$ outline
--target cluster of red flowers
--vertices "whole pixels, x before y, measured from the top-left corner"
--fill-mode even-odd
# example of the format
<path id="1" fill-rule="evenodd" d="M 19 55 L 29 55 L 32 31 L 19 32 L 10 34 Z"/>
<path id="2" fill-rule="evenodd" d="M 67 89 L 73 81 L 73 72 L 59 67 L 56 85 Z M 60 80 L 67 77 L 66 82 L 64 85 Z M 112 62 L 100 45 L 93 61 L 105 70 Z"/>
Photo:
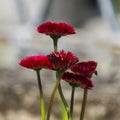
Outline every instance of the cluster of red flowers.
<path id="1" fill-rule="evenodd" d="M 93 85 L 91 79 L 87 77 L 73 73 L 67 72 L 65 72 L 62 77 L 62 79 L 66 81 L 67 82 L 69 82 L 72 86 L 86 88 L 84 89 L 89 89 L 93 87 Z"/>
<path id="2" fill-rule="evenodd" d="M 79 61 L 77 57 L 72 53 L 70 52 L 66 52 L 63 50 L 59 52 L 53 52 L 50 54 L 46 56 L 47 55 L 43 55 L 33 56 L 27 57 L 22 59 L 19 64 L 24 67 L 31 69 L 39 70 L 43 68 L 52 69 L 52 70 L 61 71 L 63 72 L 69 69 L 73 72 L 69 73 L 71 72 L 66 72 L 63 74 L 62 79 L 72 84 L 83 87 L 83 88 L 88 89 L 92 88 L 93 86 L 91 78 L 94 73 L 97 75 L 96 66 L 97 68 L 97 63 L 93 61 L 83 62 L 76 63 Z M 54 22 L 46 22 L 38 26 L 37 31 L 40 33 L 46 34 L 52 36 L 50 35 L 57 36 L 62 36 L 66 35 L 75 34 L 75 30 L 74 29 L 71 25 L 61 22 L 60 23 Z"/>
<path id="3" fill-rule="evenodd" d="M 23 58 L 19 63 L 21 66 L 31 69 L 37 69 L 46 68 L 60 71 L 64 71 L 72 66 L 76 63 L 78 62 L 78 58 L 72 53 L 70 52 L 66 52 L 63 50 L 59 52 L 53 52 L 50 54 L 46 56 L 46 55 L 31 56 Z"/>
<path id="4" fill-rule="evenodd" d="M 81 86 L 82 88 L 89 89 L 93 87 L 93 86 L 91 78 L 94 73 L 97 75 L 96 66 L 97 68 L 97 63 L 93 61 L 89 61 L 87 62 L 81 62 L 76 64 L 70 68 L 72 72 L 75 72 L 73 73 L 69 73 L 71 72 L 64 73 L 62 79 L 70 83 L 72 84 L 70 85 L 74 85 Z"/>
<path id="5" fill-rule="evenodd" d="M 51 69 L 52 70 L 61 71 L 63 72 L 68 69 L 71 69 L 72 72 L 74 72 L 74 73 L 66 72 L 63 74 L 62 79 L 72 84 L 72 85 L 76 85 L 82 87 L 86 89 L 89 89 L 93 87 L 92 80 L 90 79 L 92 75 L 92 74 L 97 73 L 96 69 L 97 65 L 97 63 L 93 61 L 84 62 L 76 63 L 78 62 L 78 58 L 72 53 L 70 52 L 66 52 L 63 50 L 59 52 L 53 52 L 50 54 L 46 56 L 46 55 L 31 56 L 23 58 L 19 63 L 22 66 L 30 69 L 39 70 L 43 68 Z"/>

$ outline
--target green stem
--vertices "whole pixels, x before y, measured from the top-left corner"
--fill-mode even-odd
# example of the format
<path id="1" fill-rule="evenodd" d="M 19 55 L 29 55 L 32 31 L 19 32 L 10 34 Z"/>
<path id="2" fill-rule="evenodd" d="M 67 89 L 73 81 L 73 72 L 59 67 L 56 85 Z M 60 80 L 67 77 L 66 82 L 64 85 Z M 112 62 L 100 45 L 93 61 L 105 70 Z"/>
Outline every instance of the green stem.
<path id="1" fill-rule="evenodd" d="M 45 112 L 46 114 L 45 109 L 45 104 L 43 92 L 42 87 L 40 75 L 40 71 L 38 70 L 36 70 L 37 77 L 38 81 L 39 90 L 40 96 L 40 108 L 41 112 L 42 120 L 45 120 Z"/>
<path id="2" fill-rule="evenodd" d="M 58 39 L 53 39 L 54 48 L 54 52 L 58 51 L 57 50 Z"/>
<path id="3" fill-rule="evenodd" d="M 70 112 L 72 120 L 73 120 L 73 111 L 74 99 L 75 88 L 76 87 L 72 86 L 71 98 L 70 105 Z"/>
<path id="4" fill-rule="evenodd" d="M 80 116 L 80 120 L 83 120 L 84 118 L 85 110 L 87 99 L 88 90 L 86 89 L 84 89 L 83 98 L 82 107 Z"/>
<path id="5" fill-rule="evenodd" d="M 61 36 L 57 35 L 50 35 L 51 39 L 52 37 L 54 48 L 54 52 L 58 51 L 57 50 L 58 40 Z"/>
<path id="6" fill-rule="evenodd" d="M 63 94 L 60 83 L 58 87 L 58 88 L 60 96 L 66 111 L 67 112 L 68 120 L 71 120 L 71 116 L 69 106 L 67 103 L 67 102 Z"/>
<path id="7" fill-rule="evenodd" d="M 60 83 L 61 77 L 61 73 L 60 75 L 57 71 L 57 77 L 58 75 L 55 86 L 54 87 L 51 95 L 50 102 L 48 107 L 47 120 L 51 119 L 50 118 L 51 110 L 54 98 L 55 94 Z"/>

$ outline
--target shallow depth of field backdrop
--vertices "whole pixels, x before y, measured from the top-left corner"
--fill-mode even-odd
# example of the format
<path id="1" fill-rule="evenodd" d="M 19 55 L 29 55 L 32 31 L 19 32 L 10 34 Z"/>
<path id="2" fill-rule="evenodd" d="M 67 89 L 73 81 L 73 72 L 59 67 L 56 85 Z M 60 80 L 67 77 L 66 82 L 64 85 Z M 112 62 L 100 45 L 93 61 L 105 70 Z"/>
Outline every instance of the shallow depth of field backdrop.
<path id="1" fill-rule="evenodd" d="M 77 55 L 81 61 L 84 60 L 94 60 L 98 62 L 98 76 L 94 78 L 94 87 L 89 93 L 86 112 L 85 116 L 85 120 L 120 120 L 120 53 L 120 10 L 120 0 L 8 0 L 1 0 L 0 3 L 0 120 L 40 120 L 39 103 L 39 96 L 37 82 L 35 74 L 32 70 L 29 70 L 22 68 L 18 65 L 18 61 L 25 56 L 30 55 L 35 55 L 43 53 L 49 53 L 53 50 L 52 41 L 48 36 L 43 35 L 36 33 L 36 27 L 41 23 L 47 21 L 61 21 L 69 23 L 76 28 L 76 34 L 61 38 L 59 41 L 59 45 L 58 49 L 61 50 L 62 49 L 69 50 Z M 45 91 L 45 97 L 49 99 L 52 87 L 55 81 L 54 77 L 55 73 L 44 69 L 42 72 L 43 88 Z M 78 120 L 82 95 L 79 91 L 81 89 L 77 89 L 75 96 L 76 99 L 75 104 L 75 111 L 74 115 L 76 120 Z M 52 120 L 57 120 L 59 113 L 62 110 L 57 108 L 58 99 L 56 96 L 56 102 L 53 108 L 53 113 L 51 117 Z M 61 83 L 64 88 L 64 93 L 67 99 L 69 100 L 70 87 L 64 82 Z"/>

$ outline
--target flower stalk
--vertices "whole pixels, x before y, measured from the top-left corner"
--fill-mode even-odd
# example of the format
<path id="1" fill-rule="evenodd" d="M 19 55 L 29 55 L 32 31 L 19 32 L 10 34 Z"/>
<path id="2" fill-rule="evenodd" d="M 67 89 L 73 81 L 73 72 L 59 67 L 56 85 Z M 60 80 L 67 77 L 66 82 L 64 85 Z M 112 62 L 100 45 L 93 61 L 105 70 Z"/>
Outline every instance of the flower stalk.
<path id="1" fill-rule="evenodd" d="M 38 81 L 39 90 L 40 96 L 40 108 L 41 112 L 42 120 L 45 120 L 46 113 L 45 108 L 45 104 L 43 92 L 42 87 L 40 75 L 40 70 L 36 70 L 37 77 Z"/>
<path id="2" fill-rule="evenodd" d="M 75 88 L 76 87 L 72 86 L 71 99 L 70 104 L 70 108 L 71 120 L 73 120 L 73 113 L 74 107 L 73 109 L 74 104 L 74 100 Z"/>
<path id="3" fill-rule="evenodd" d="M 64 96 L 62 91 L 61 84 L 59 84 L 58 89 L 60 96 L 64 106 L 67 113 L 68 120 L 72 120 L 72 118 L 70 112 L 70 108 Z"/>
<path id="4" fill-rule="evenodd" d="M 85 108 L 86 108 L 87 98 L 88 90 L 86 89 L 84 89 L 83 98 L 81 111 L 80 118 L 80 120 L 84 120 Z"/>
<path id="5" fill-rule="evenodd" d="M 53 102 L 55 95 L 56 92 L 60 83 L 61 77 L 62 75 L 61 74 L 57 72 L 57 75 L 56 82 L 51 95 L 49 104 L 48 109 L 47 116 L 47 120 L 50 120 L 51 109 L 53 104 Z"/>
<path id="6" fill-rule="evenodd" d="M 54 39 L 53 40 L 54 48 L 54 52 L 58 51 L 57 50 L 58 38 Z"/>

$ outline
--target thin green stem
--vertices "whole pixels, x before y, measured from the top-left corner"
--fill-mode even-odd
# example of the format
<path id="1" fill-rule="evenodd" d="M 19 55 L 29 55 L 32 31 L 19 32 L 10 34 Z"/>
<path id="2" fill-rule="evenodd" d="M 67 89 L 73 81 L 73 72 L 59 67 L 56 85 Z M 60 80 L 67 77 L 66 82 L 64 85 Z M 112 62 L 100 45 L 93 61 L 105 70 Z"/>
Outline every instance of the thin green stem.
<path id="1" fill-rule="evenodd" d="M 54 47 L 54 52 L 58 51 L 57 50 L 58 39 L 54 39 L 53 41 Z"/>
<path id="2" fill-rule="evenodd" d="M 88 90 L 86 89 L 84 89 L 83 98 L 82 107 L 80 116 L 80 120 L 83 120 L 84 118 L 85 111 L 87 99 Z"/>
<path id="3" fill-rule="evenodd" d="M 73 111 L 74 107 L 73 109 L 74 103 L 74 98 L 75 88 L 76 87 L 72 86 L 71 98 L 70 105 L 70 109 L 71 119 L 73 120 Z"/>
<path id="4" fill-rule="evenodd" d="M 64 96 L 62 90 L 61 85 L 60 83 L 58 88 L 60 96 L 66 111 L 67 112 L 68 120 L 72 120 L 71 119 L 70 109 L 68 104 Z"/>
<path id="5" fill-rule="evenodd" d="M 42 87 L 40 75 L 40 71 L 38 70 L 36 70 L 37 77 L 38 81 L 39 90 L 40 96 L 40 108 L 41 112 L 42 120 L 45 120 L 45 112 L 46 114 L 45 109 L 45 104 L 43 92 Z"/>
<path id="6" fill-rule="evenodd" d="M 50 35 L 51 39 L 52 37 L 54 48 L 54 52 L 56 52 L 57 51 L 58 39 L 62 36 L 58 35 Z"/>
<path id="7" fill-rule="evenodd" d="M 58 74 L 57 72 L 57 77 L 58 75 L 55 86 L 54 87 L 51 95 L 50 102 L 48 108 L 47 116 L 47 120 L 50 120 L 51 109 L 53 104 L 54 97 L 60 83 L 61 78 L 61 74 Z"/>

